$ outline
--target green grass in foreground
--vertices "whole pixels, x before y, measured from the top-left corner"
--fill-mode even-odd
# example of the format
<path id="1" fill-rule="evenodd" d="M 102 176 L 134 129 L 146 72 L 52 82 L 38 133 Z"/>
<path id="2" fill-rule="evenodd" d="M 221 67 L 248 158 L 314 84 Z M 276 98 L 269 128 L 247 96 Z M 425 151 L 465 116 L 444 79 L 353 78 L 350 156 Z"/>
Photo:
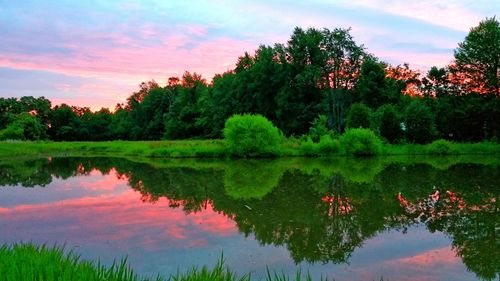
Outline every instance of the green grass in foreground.
<path id="1" fill-rule="evenodd" d="M 182 140 L 180 141 L 120 141 L 98 142 L 42 142 L 14 141 L 0 142 L 0 158 L 13 157 L 56 156 L 109 156 L 124 157 L 131 156 L 153 158 L 226 158 L 231 156 L 228 151 L 224 140 Z M 488 142 L 476 143 L 456 143 L 440 140 L 427 145 L 409 144 L 403 144 L 399 145 L 383 144 L 374 155 L 491 155 L 500 154 L 500 144 Z M 331 140 L 325 144 L 321 143 L 304 142 L 299 140 L 287 140 L 277 148 L 276 156 L 285 157 L 317 157 L 340 156 L 350 156 L 337 141 Z"/>
<path id="2" fill-rule="evenodd" d="M 55 246 L 51 248 L 44 246 L 38 246 L 31 244 L 15 244 L 11 246 L 5 246 L 0 247 L 0 280 L 7 281 L 86 281 L 148 281 L 152 280 L 161 281 L 167 280 L 172 281 L 250 281 L 252 277 L 248 274 L 244 276 L 240 277 L 224 266 L 224 260 L 222 256 L 213 269 L 209 269 L 205 267 L 200 269 L 194 268 L 183 274 L 178 273 L 167 278 L 159 276 L 154 278 L 144 277 L 140 277 L 126 264 L 126 259 L 122 259 L 121 263 L 115 263 L 110 267 L 106 267 L 97 262 L 97 263 L 80 259 L 78 255 L 73 252 L 65 252 L 64 247 Z M 276 281 L 299 280 L 313 281 L 308 273 L 305 277 L 298 271 L 294 280 L 283 274 L 273 274 L 268 271 L 266 281 Z"/>

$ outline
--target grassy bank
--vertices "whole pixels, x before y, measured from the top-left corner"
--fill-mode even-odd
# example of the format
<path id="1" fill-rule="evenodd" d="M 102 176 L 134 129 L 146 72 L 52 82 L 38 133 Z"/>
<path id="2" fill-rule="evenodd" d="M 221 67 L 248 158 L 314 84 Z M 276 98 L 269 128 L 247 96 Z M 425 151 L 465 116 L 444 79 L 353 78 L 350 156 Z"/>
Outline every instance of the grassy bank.
<path id="1" fill-rule="evenodd" d="M 82 260 L 76 253 L 65 251 L 63 247 L 56 246 L 51 248 L 29 244 L 17 244 L 10 246 L 5 246 L 0 247 L 0 279 L 7 281 L 30 281 L 35 280 L 46 281 L 154 281 L 248 281 L 252 280 L 250 274 L 239 276 L 226 267 L 222 257 L 212 269 L 205 267 L 199 269 L 194 268 L 184 273 L 179 273 L 166 277 L 156 275 L 156 277 L 146 277 L 137 275 L 124 259 L 119 263 L 115 263 L 109 267 L 104 266 L 97 262 Z M 308 274 L 304 276 L 299 271 L 293 279 L 283 274 L 275 274 L 268 272 L 265 281 L 308 280 L 313 280 Z"/>
<path id="2" fill-rule="evenodd" d="M 242 280 L 250 280 L 248 276 L 242 277 L 238 277 L 228 269 L 224 267 L 222 258 L 213 269 L 202 268 L 200 269 L 193 269 L 183 274 L 177 274 L 166 278 L 159 276 L 153 277 L 142 277 L 137 275 L 127 264 L 126 259 L 109 267 L 104 266 L 97 262 L 82 260 L 78 255 L 73 252 L 65 252 L 63 247 L 57 247 L 48 248 L 44 246 L 38 246 L 30 244 L 17 244 L 10 246 L 2 246 L 0 249 L 0 272 L 1 280 L 11 281 L 30 281 L 34 280 L 47 281 L 57 280 L 62 281 L 148 281 L 157 280 L 155 281 L 169 280 L 174 281 L 217 280 L 231 281 Z"/>
<path id="3" fill-rule="evenodd" d="M 121 141 L 99 142 L 26 142 L 22 141 L 0 142 L 0 157 L 47 156 L 92 156 L 96 155 L 113 156 L 136 156 L 154 158 L 221 158 L 226 156 L 226 150 L 224 141 L 220 140 L 186 140 L 182 141 Z"/>
<path id="4" fill-rule="evenodd" d="M 160 158 L 226 158 L 231 156 L 227 148 L 224 140 L 183 140 L 181 141 L 122 141 L 100 142 L 30 142 L 18 141 L 0 142 L 0 158 L 23 157 L 62 156 L 102 156 Z M 479 143 L 455 143 L 444 141 L 438 141 L 425 145 L 410 144 L 398 145 L 382 144 L 375 155 L 491 155 L 500 154 L 500 144 L 487 142 Z M 297 140 L 287 140 L 276 150 L 276 156 L 287 157 L 318 157 L 341 156 L 350 156 L 343 146 L 334 142 L 328 145 Z"/>

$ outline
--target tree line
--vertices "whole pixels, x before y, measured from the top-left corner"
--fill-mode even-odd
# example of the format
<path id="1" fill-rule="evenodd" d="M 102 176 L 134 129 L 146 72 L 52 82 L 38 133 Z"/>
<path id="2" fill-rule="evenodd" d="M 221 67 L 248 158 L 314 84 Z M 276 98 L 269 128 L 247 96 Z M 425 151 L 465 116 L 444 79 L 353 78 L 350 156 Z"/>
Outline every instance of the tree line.
<path id="1" fill-rule="evenodd" d="M 424 75 L 404 64 L 393 66 L 381 61 L 353 39 L 349 29 L 295 28 L 287 43 L 270 46 L 261 45 L 253 54 L 246 53 L 239 58 L 234 69 L 225 73 L 216 75 L 209 84 L 200 74 L 187 72 L 180 77 L 171 77 L 164 88 L 153 80 L 141 83 L 138 90 L 128 97 L 125 103 L 117 105 L 113 112 L 104 108 L 95 112 L 86 107 L 71 106 L 66 104 L 51 106 L 51 102 L 44 97 L 0 98 L 0 139 L 13 139 L 71 141 L 188 139 L 221 138 L 225 121 L 234 114 L 259 114 L 270 120 L 287 136 L 310 136 L 314 141 L 324 134 L 341 134 L 348 128 L 370 128 L 390 143 L 426 143 L 439 138 L 457 141 L 499 140 L 500 133 L 500 24 L 496 18 L 487 18 L 473 28 L 454 51 L 454 60 L 445 68 L 433 67 Z"/>

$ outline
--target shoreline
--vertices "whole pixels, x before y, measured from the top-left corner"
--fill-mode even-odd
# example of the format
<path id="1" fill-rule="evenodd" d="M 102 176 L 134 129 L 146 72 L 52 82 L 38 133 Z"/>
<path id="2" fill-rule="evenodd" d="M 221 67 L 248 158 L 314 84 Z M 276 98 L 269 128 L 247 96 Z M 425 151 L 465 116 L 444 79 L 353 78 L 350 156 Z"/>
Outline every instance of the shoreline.
<path id="1" fill-rule="evenodd" d="M 23 157 L 76 156 L 100 156 L 125 157 L 164 158 L 168 159 L 183 158 L 202 158 L 225 159 L 242 158 L 230 155 L 224 140 L 182 140 L 178 141 L 118 141 L 96 142 L 63 142 L 41 141 L 36 142 L 26 141 L 6 141 L 0 142 L 0 158 Z M 397 145 L 383 144 L 380 153 L 372 156 L 361 156 L 364 158 L 386 156 L 455 156 L 466 155 L 475 156 L 496 155 L 500 154 L 500 144 L 491 142 L 471 143 L 449 143 L 444 146 L 435 145 L 436 142 L 424 145 L 414 144 L 403 144 Z M 355 157 L 347 154 L 341 147 L 339 151 L 326 153 L 319 150 L 303 149 L 299 142 L 285 141 L 274 155 L 255 155 L 245 159 L 300 157 L 310 158 Z"/>

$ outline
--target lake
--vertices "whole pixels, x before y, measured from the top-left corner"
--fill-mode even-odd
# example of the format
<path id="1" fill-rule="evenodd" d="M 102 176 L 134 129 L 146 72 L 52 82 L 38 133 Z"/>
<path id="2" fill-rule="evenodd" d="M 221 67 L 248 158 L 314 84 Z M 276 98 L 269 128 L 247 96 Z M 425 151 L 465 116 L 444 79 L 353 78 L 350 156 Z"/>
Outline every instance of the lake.
<path id="1" fill-rule="evenodd" d="M 500 166 L 496 158 L 439 158 L 303 159 L 299 158 L 270 160 L 130 160 L 118 158 L 59 158 L 0 161 L 0 243 L 28 242 L 65 245 L 86 259 L 99 259 L 106 264 L 126 256 L 133 269 L 141 275 L 168 275 L 197 266 L 213 266 L 223 254 L 227 266 L 241 274 L 250 273 L 257 281 L 266 275 L 266 269 L 293 276 L 299 269 L 314 276 L 338 280 L 427 280 L 498 280 L 500 273 Z"/>

